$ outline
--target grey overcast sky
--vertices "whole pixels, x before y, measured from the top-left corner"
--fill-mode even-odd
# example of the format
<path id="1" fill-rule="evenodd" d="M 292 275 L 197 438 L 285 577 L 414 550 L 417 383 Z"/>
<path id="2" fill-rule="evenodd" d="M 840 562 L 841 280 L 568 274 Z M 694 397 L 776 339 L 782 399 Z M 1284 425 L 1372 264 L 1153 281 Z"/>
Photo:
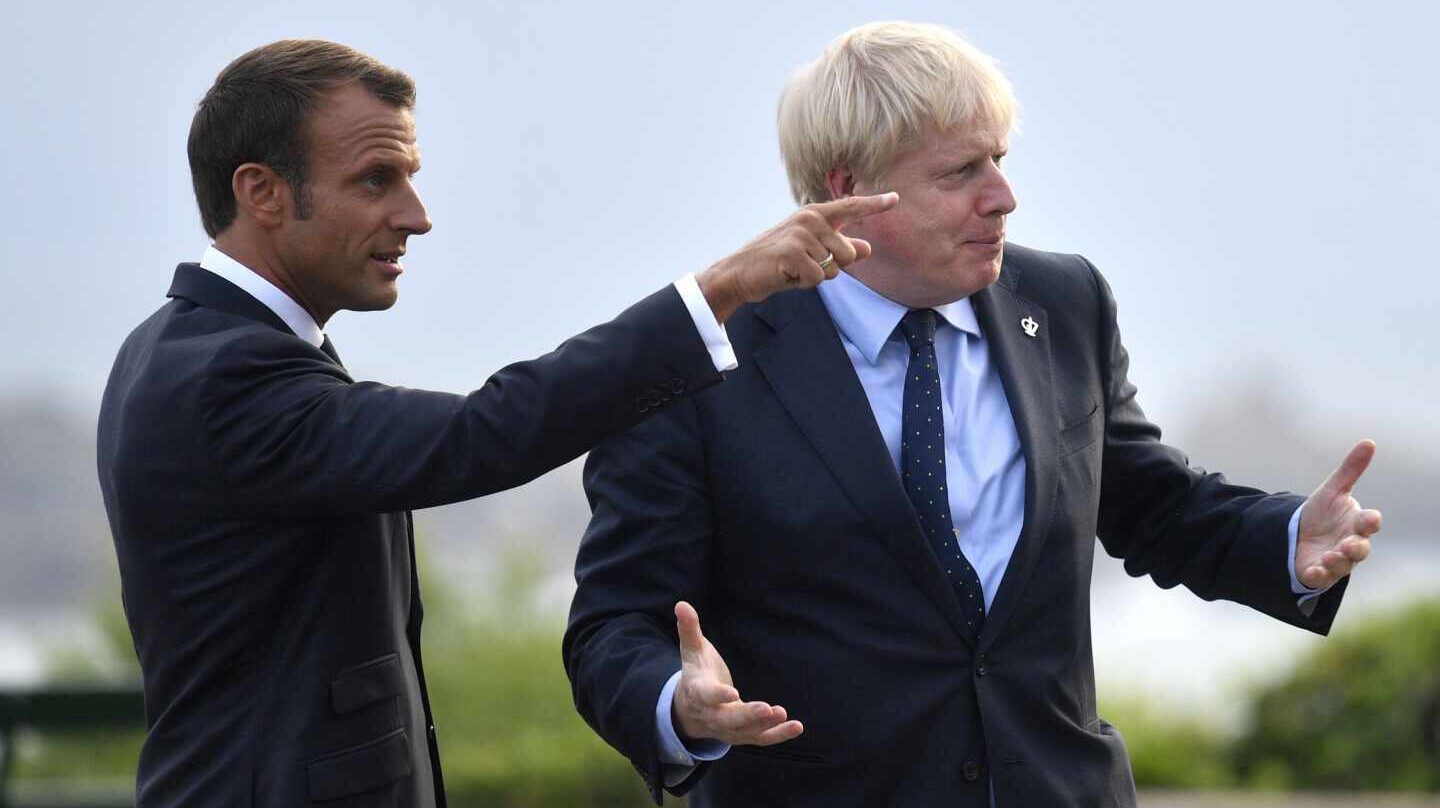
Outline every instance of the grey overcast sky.
<path id="1" fill-rule="evenodd" d="M 805 2 L 647 3 L 446 2 L 74 3 L 17 3 L 4 13 L 10 34 L 0 57 L 10 99 L 0 131 L 4 271 L 0 391 L 45 390 L 82 415 L 93 413 L 114 351 L 128 330 L 160 303 L 176 262 L 196 259 L 205 245 L 190 191 L 183 146 L 194 104 L 223 65 L 252 46 L 283 37 L 324 37 L 355 46 L 411 73 L 419 84 L 418 128 L 426 166 L 417 180 L 437 227 L 411 244 L 399 305 L 386 314 L 340 314 L 329 329 L 356 375 L 411 386 L 469 390 L 506 362 L 540 353 L 686 271 L 699 270 L 791 211 L 774 138 L 774 106 L 786 76 L 843 30 L 874 19 L 913 19 L 952 25 L 997 59 L 1017 87 L 1024 119 L 1007 164 L 1021 204 L 1009 225 L 1013 241 L 1091 257 L 1115 288 L 1143 402 L 1165 424 L 1236 385 L 1262 378 L 1294 402 L 1296 419 L 1337 426 L 1335 456 L 1360 433 L 1434 441 L 1440 433 L 1430 414 L 1440 388 L 1434 323 L 1440 291 L 1434 247 L 1440 188 L 1436 5 L 1419 2 L 1140 2 Z"/>

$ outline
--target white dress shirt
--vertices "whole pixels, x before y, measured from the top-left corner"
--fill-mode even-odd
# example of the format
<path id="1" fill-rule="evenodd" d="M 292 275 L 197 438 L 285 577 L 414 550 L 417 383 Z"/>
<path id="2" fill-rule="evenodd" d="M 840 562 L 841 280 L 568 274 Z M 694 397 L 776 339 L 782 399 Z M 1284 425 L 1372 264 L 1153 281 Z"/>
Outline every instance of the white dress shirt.
<path id="1" fill-rule="evenodd" d="M 294 334 L 317 348 L 322 344 L 325 336 L 320 326 L 303 307 L 277 286 L 211 244 L 204 252 L 200 261 L 201 267 L 227 280 L 249 294 L 277 315 L 290 329 Z"/>

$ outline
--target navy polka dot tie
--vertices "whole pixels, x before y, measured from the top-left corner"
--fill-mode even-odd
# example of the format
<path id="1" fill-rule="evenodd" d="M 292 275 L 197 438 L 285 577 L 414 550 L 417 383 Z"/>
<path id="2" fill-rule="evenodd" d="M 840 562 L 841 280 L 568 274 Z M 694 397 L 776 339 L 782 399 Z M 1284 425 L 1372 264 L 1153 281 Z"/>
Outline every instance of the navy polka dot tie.
<path id="1" fill-rule="evenodd" d="M 919 518 L 920 524 L 959 598 L 968 625 L 978 635 L 985 618 L 984 595 L 977 573 L 961 551 L 949 510 L 945 465 L 945 444 L 940 381 L 934 343 L 936 316 L 932 309 L 908 311 L 899 326 L 911 349 L 903 395 L 901 468 L 904 485 Z"/>

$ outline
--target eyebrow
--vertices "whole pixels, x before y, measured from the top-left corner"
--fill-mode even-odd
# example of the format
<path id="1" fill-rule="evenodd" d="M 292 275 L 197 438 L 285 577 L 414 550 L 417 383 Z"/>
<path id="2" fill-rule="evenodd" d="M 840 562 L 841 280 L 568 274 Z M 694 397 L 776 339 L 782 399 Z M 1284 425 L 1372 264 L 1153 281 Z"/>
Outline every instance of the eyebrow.
<path id="1" fill-rule="evenodd" d="M 975 162 L 991 158 L 998 155 L 1003 156 L 1008 155 L 1009 149 L 1009 143 L 1002 143 L 956 155 L 947 155 L 943 157 L 946 172 L 956 167 L 967 166 Z"/>
<path id="2" fill-rule="evenodd" d="M 395 156 L 389 149 L 379 154 L 368 154 L 358 161 L 354 170 L 354 174 L 361 175 L 378 170 L 397 171 L 412 176 L 419 172 L 421 165 L 420 155 L 416 152 L 411 159 L 406 159 Z"/>

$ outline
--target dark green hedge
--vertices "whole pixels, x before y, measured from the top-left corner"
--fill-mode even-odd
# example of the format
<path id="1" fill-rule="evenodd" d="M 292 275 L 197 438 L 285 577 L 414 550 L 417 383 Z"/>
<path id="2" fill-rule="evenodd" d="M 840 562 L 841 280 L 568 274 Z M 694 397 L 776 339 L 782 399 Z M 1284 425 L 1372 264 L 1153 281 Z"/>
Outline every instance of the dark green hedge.
<path id="1" fill-rule="evenodd" d="M 1249 725 L 1238 737 L 1142 700 L 1102 699 L 1101 712 L 1126 735 L 1138 784 L 1143 788 L 1248 788 L 1440 790 L 1440 601 L 1431 601 L 1349 627 L 1298 662 L 1288 678 L 1253 693 Z M 596 737 L 574 711 L 559 652 L 562 615 L 534 608 L 540 565 L 523 554 L 500 566 L 498 573 L 461 599 L 433 571 L 426 573 L 426 664 L 451 803 L 458 808 L 555 806 L 637 808 L 650 804 L 640 780 L 625 760 Z M 22 748 L 17 773 L 26 778 L 133 778 L 136 736 L 109 739 L 71 738 L 34 739 Z M 94 651 L 59 654 L 57 669 L 68 678 L 133 675 L 133 658 L 115 597 L 100 621 L 114 648 L 110 660 L 99 660 Z"/>
<path id="2" fill-rule="evenodd" d="M 1297 663 L 1290 677 L 1254 695 L 1251 727 L 1233 746 L 1234 765 L 1243 782 L 1273 787 L 1362 790 L 1386 789 L 1440 791 L 1440 601 L 1426 601 L 1390 615 L 1362 622 L 1335 636 Z"/>

